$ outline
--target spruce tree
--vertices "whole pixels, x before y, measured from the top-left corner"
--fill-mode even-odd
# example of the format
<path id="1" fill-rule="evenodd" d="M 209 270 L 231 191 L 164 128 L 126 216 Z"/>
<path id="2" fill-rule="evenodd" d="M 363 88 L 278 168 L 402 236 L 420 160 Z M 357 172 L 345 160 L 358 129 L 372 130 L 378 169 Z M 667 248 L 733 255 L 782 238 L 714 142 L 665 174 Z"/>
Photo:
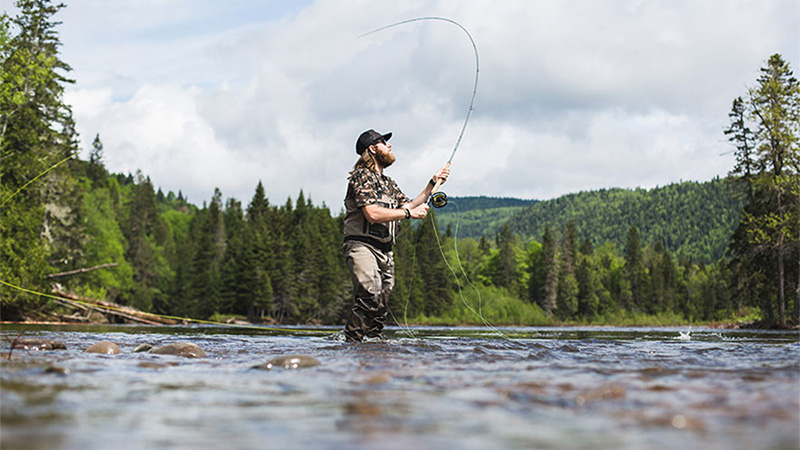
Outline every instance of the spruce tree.
<path id="1" fill-rule="evenodd" d="M 4 12 L 0 19 L 0 161 L 0 202 L 0 229 L 2 236 L 0 247 L 0 280 L 29 289 L 46 289 L 43 276 L 48 270 L 47 236 L 40 233 L 45 224 L 45 203 L 60 205 L 60 187 L 54 177 L 56 169 L 34 183 L 25 186 L 75 152 L 75 133 L 70 108 L 62 101 L 65 85 L 72 82 L 64 76 L 71 69 L 58 56 L 59 38 L 55 28 L 60 24 L 52 18 L 63 6 L 40 0 L 19 0 L 16 4 L 20 14 L 11 20 Z M 41 299 L 3 286 L 0 302 L 4 319 L 18 318 L 21 312 L 41 304 Z M 71 208 L 78 205 L 66 205 Z"/>
<path id="2" fill-rule="evenodd" d="M 627 309 L 643 311 L 647 309 L 647 303 L 649 300 L 647 297 L 645 268 L 641 245 L 638 230 L 635 226 L 631 226 L 627 236 L 625 250 L 625 279 L 630 290 L 630 300 L 622 305 Z"/>
<path id="3" fill-rule="evenodd" d="M 770 321 L 774 314 L 773 298 L 777 299 L 777 321 L 782 324 L 786 322 L 787 300 L 786 262 L 792 253 L 791 249 L 800 247 L 800 86 L 787 62 L 779 54 L 771 55 L 757 82 L 757 87 L 750 90 L 746 105 L 749 119 L 755 123 L 753 160 L 756 171 L 748 182 L 748 187 L 752 186 L 752 194 L 744 208 L 741 221 L 731 240 L 731 250 L 735 258 L 734 265 L 739 271 L 739 278 L 758 285 L 765 278 L 771 280 L 772 288 L 757 288 L 760 304 Z M 731 174 L 742 176 L 738 165 Z M 761 259 L 762 263 L 754 264 L 754 259 Z"/>
<path id="4" fill-rule="evenodd" d="M 515 248 L 515 237 L 512 232 L 510 226 L 506 224 L 496 238 L 498 252 L 495 257 L 492 274 L 492 282 L 495 286 L 505 288 L 515 296 L 519 294 L 519 274 Z"/>
<path id="5" fill-rule="evenodd" d="M 416 245 L 415 250 L 421 283 L 424 287 L 424 302 L 422 306 L 422 312 L 428 316 L 441 314 L 451 307 L 453 302 L 453 276 L 445 264 L 440 248 L 441 242 L 434 212 L 430 211 L 425 219 L 420 223 L 415 240 Z"/>
<path id="6" fill-rule="evenodd" d="M 272 253 L 273 247 L 273 233 L 269 221 L 272 216 L 270 206 L 265 194 L 263 184 L 259 181 L 252 199 L 247 209 L 247 237 L 246 242 L 248 246 L 245 253 L 246 262 L 243 268 L 251 298 L 244 305 L 248 317 L 255 318 L 263 318 L 271 314 L 272 310 L 273 294 L 272 282 L 270 276 L 274 269 Z"/>
<path id="7" fill-rule="evenodd" d="M 561 258 L 559 262 L 559 271 L 557 288 L 556 307 L 557 316 L 562 320 L 571 318 L 578 311 L 578 296 L 579 290 L 576 278 L 575 268 L 577 257 L 577 234 L 574 222 L 570 221 L 562 233 L 561 250 Z"/>
<path id="8" fill-rule="evenodd" d="M 548 313 L 552 313 L 556 309 L 558 278 L 558 263 L 556 237 L 551 233 L 549 224 L 547 224 L 542 239 L 542 265 L 544 269 L 544 282 L 542 286 L 542 293 L 540 306 L 542 310 Z"/>

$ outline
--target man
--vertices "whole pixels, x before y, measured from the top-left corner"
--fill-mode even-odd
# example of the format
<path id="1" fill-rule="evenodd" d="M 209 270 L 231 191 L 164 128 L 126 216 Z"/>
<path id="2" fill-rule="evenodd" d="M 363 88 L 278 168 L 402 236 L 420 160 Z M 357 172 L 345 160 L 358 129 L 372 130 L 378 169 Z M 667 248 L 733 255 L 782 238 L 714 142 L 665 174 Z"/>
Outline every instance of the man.
<path id="1" fill-rule="evenodd" d="M 381 134 L 371 129 L 361 134 L 356 143 L 356 152 L 359 157 L 350 176 L 345 200 L 344 239 L 343 251 L 351 272 L 354 289 L 354 304 L 344 330 L 346 341 L 360 342 L 366 337 L 372 339 L 380 338 L 387 316 L 387 302 L 395 283 L 392 247 L 396 238 L 397 221 L 404 219 L 423 219 L 428 211 L 427 199 L 438 181 L 445 182 L 449 174 L 448 167 L 439 170 L 421 192 L 412 201 L 403 193 L 393 179 L 383 173 L 395 160 L 389 140 L 393 133 Z"/>

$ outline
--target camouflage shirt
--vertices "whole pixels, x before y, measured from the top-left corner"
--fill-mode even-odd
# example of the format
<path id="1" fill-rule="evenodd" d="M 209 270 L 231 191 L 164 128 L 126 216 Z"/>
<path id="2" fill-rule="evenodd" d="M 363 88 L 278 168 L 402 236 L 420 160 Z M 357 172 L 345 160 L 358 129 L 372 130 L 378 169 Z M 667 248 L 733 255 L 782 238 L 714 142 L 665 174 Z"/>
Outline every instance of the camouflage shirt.
<path id="1" fill-rule="evenodd" d="M 362 211 L 363 206 L 376 204 L 386 208 L 394 209 L 411 201 L 400 189 L 395 181 L 390 177 L 365 168 L 359 168 L 354 171 L 349 178 L 347 193 L 344 201 L 346 210 L 344 222 L 344 237 L 350 236 L 371 238 L 381 243 L 394 243 L 397 225 L 395 221 L 386 223 L 372 224 L 367 221 Z"/>

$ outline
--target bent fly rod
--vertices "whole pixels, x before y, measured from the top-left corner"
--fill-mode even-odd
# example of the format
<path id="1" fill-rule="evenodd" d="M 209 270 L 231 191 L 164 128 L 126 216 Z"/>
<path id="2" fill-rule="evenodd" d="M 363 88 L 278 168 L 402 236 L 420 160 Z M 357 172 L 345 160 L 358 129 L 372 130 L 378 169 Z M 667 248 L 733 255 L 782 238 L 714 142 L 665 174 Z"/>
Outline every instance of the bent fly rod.
<path id="1" fill-rule="evenodd" d="M 359 36 L 359 38 L 367 36 L 389 28 L 413 22 L 428 20 L 435 20 L 447 22 L 457 26 L 467 35 L 473 47 L 475 59 L 475 76 L 473 90 L 468 110 L 464 122 L 457 140 L 448 160 L 445 166 L 449 168 L 461 142 L 474 108 L 474 104 L 477 92 L 479 73 L 479 57 L 476 44 L 468 30 L 456 21 L 443 17 L 429 16 L 409 19 L 381 27 L 366 33 Z M 438 192 L 442 182 L 440 179 L 434 186 L 430 197 L 428 201 L 436 208 L 444 207 L 447 203 L 447 195 L 443 192 Z"/>

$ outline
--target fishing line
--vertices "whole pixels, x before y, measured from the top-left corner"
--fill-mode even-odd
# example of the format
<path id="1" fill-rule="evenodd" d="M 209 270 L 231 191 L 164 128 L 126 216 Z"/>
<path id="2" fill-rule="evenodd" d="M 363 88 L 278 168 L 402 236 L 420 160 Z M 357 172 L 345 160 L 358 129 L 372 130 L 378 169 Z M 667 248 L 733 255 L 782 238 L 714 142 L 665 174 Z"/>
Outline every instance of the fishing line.
<path id="1" fill-rule="evenodd" d="M 4 200 L 0 206 L 1 207 L 5 205 L 9 201 L 29 185 L 38 179 L 65 162 L 69 160 L 74 156 L 70 155 L 50 167 L 26 183 L 16 191 Z"/>
<path id="2" fill-rule="evenodd" d="M 460 28 L 468 37 L 473 48 L 475 59 L 475 75 L 473 88 L 469 107 L 463 124 L 457 140 L 451 153 L 446 163 L 445 167 L 449 167 L 459 147 L 473 111 L 476 97 L 480 71 L 479 56 L 476 43 L 467 29 L 457 22 L 448 18 L 433 16 L 427 16 L 409 19 L 398 22 L 378 28 L 358 36 L 360 38 L 397 26 L 419 21 L 432 20 L 444 21 L 452 24 Z M 435 200 L 434 206 L 438 207 L 443 207 L 447 202 L 447 198 L 446 194 L 442 193 L 434 200 L 433 195 L 437 193 L 442 182 L 438 180 L 433 188 L 429 201 Z M 441 203 L 441 206 L 436 205 Z"/>
<path id="3" fill-rule="evenodd" d="M 399 232 L 397 237 L 399 238 L 406 234 L 409 231 L 416 235 L 416 240 L 411 244 L 412 252 L 412 261 L 411 268 L 409 272 L 409 280 L 406 284 L 407 290 L 403 307 L 403 324 L 398 320 L 387 303 L 386 307 L 389 314 L 400 329 L 402 333 L 413 339 L 418 338 L 417 334 L 408 323 L 407 313 L 411 295 L 415 270 L 416 270 L 416 246 L 418 243 L 419 235 L 413 232 L 415 228 L 409 224 L 409 228 L 405 228 Z"/>
<path id="4" fill-rule="evenodd" d="M 453 239 L 456 261 L 464 278 L 469 285 L 476 293 L 478 297 L 478 312 L 466 301 L 464 296 L 460 281 L 456 272 L 450 264 L 445 255 L 438 233 L 434 232 L 439 250 L 446 265 L 452 274 L 458 289 L 460 299 L 467 309 L 480 319 L 485 326 L 507 341 L 512 339 L 492 325 L 482 314 L 482 297 L 479 290 L 470 280 L 461 262 L 457 245 L 458 240 L 457 237 L 458 227 L 460 219 L 457 215 L 456 224 Z"/>

